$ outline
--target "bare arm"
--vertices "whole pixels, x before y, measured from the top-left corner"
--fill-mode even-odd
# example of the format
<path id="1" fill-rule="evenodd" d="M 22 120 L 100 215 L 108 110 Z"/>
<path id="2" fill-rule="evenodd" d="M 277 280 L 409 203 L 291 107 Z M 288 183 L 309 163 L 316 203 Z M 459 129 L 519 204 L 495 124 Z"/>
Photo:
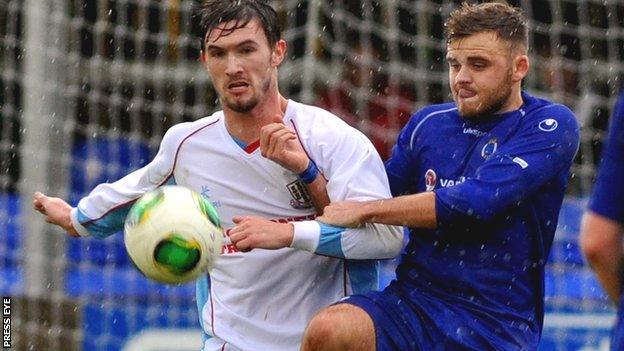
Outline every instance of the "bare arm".
<path id="1" fill-rule="evenodd" d="M 621 223 L 612 220 L 592 212 L 587 212 L 583 219 L 580 237 L 580 242 L 582 250 L 589 264 L 596 274 L 599 281 L 607 293 L 614 302 L 618 301 L 621 292 L 620 288 L 622 281 L 622 273 L 624 257 L 624 251 L 622 246 L 623 230 Z"/>
<path id="2" fill-rule="evenodd" d="M 261 131 L 260 142 L 261 153 L 265 157 L 277 163 L 283 167 L 297 174 L 303 173 L 308 167 L 312 161 L 309 159 L 298 139 L 295 132 L 288 128 L 282 122 L 274 123 L 264 126 Z M 318 214 L 322 214 L 325 207 L 330 203 L 330 199 L 326 190 L 327 180 L 319 172 L 312 182 L 306 184 L 313 202 Z"/>
<path id="3" fill-rule="evenodd" d="M 327 181 L 323 175 L 319 174 L 312 183 L 307 184 L 308 190 L 318 214 L 321 215 L 324 213 L 324 209 L 330 204 L 330 199 L 326 189 Z"/>
<path id="4" fill-rule="evenodd" d="M 318 220 L 329 224 L 350 227 L 358 227 L 365 223 L 379 223 L 402 226 L 426 228 L 436 228 L 437 224 L 436 220 L 435 205 L 435 193 L 431 192 L 402 196 L 390 199 L 361 202 L 354 202 L 350 201 L 333 203 L 326 207 L 323 215 Z"/>
<path id="5" fill-rule="evenodd" d="M 64 229 L 70 236 L 78 237 L 79 235 L 73 226 L 71 221 L 70 214 L 72 207 L 62 199 L 54 197 L 49 197 L 39 192 L 34 193 L 33 208 L 45 216 L 46 222 L 54 224 Z"/>

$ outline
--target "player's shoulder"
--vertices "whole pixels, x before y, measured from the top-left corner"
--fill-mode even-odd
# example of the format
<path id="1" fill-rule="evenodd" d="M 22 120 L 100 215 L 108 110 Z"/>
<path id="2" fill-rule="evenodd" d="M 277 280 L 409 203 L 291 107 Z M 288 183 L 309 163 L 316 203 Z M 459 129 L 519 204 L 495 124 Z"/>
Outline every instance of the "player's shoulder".
<path id="1" fill-rule="evenodd" d="M 443 103 L 441 104 L 433 104 L 425 106 L 417 110 L 411 117 L 405 128 L 412 133 L 422 129 L 434 128 L 441 123 L 447 124 L 451 121 L 458 121 L 458 111 L 455 103 Z"/>
<path id="2" fill-rule="evenodd" d="M 543 132 L 551 132 L 558 131 L 578 133 L 579 125 L 575 114 L 566 106 L 562 104 L 553 102 L 546 99 L 524 95 L 525 100 L 524 123 L 530 128 L 536 128 Z"/>
<path id="3" fill-rule="evenodd" d="M 165 134 L 164 139 L 176 140 L 180 140 L 199 131 L 216 125 L 217 123 L 223 116 L 222 112 L 218 111 L 211 115 L 206 117 L 201 118 L 195 121 L 183 122 L 176 124 L 169 128 Z"/>
<path id="4" fill-rule="evenodd" d="M 285 122 L 288 127 L 294 128 L 301 142 L 315 160 L 319 166 L 323 166 L 323 160 L 329 160 L 339 155 L 370 154 L 378 154 L 371 142 L 363 133 L 349 125 L 331 112 L 321 108 L 297 102 L 291 100 L 285 118 Z"/>
<path id="5" fill-rule="evenodd" d="M 223 116 L 222 112 L 218 111 L 211 115 L 194 121 L 182 122 L 174 125 L 167 130 L 161 142 L 161 146 L 177 148 L 177 146 L 189 137 L 203 130 L 210 128 L 214 128 L 217 124 L 217 123 Z"/>
<path id="6" fill-rule="evenodd" d="M 319 107 L 290 100 L 287 112 L 288 123 L 290 121 L 301 138 L 311 137 L 317 139 L 329 139 L 339 137 L 365 137 L 360 131 L 348 124 L 340 118 L 329 111 Z"/>

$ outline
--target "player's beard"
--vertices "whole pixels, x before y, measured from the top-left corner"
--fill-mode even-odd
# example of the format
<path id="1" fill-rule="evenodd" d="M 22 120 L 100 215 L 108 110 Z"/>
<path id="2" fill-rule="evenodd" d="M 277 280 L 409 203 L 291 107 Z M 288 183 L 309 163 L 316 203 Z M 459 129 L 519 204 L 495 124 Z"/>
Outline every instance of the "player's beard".
<path id="1" fill-rule="evenodd" d="M 246 113 L 251 111 L 257 106 L 260 101 L 262 97 L 266 96 L 271 84 L 271 76 L 269 76 L 262 81 L 260 93 L 254 93 L 252 96 L 245 100 L 241 99 L 235 100 L 231 100 L 226 97 L 224 97 L 223 101 L 227 107 L 236 112 L 241 113 Z"/>
<path id="2" fill-rule="evenodd" d="M 490 118 L 495 114 L 500 111 L 510 98 L 512 91 L 511 70 L 507 72 L 504 80 L 497 86 L 487 91 L 483 91 L 478 94 L 482 96 L 482 100 L 478 102 L 478 106 L 474 107 L 462 106 L 457 103 L 460 114 L 462 117 L 476 122 L 486 120 Z"/>

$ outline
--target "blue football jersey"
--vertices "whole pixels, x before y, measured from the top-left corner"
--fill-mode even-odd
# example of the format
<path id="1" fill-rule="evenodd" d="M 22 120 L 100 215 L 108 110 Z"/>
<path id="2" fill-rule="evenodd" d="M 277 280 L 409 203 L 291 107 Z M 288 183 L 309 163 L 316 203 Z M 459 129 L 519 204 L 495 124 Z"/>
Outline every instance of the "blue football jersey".
<path id="1" fill-rule="evenodd" d="M 431 191 L 436 193 L 437 230 L 409 228 L 409 243 L 397 269 L 397 279 L 390 286 L 419 305 L 434 335 L 474 349 L 535 349 L 540 336 L 543 322 L 544 267 L 553 239 L 571 165 L 579 144 L 579 126 L 573 113 L 564 106 L 522 93 L 523 104 L 519 109 L 476 121 L 462 118 L 454 103 L 428 106 L 415 113 L 400 135 L 386 168 L 393 196 Z"/>
<path id="2" fill-rule="evenodd" d="M 594 212 L 612 220 L 624 223 L 624 183 L 622 179 L 624 176 L 624 92 L 622 92 L 619 97 L 612 114 L 608 134 L 601 157 L 600 167 L 590 202 L 589 208 Z"/>
<path id="3" fill-rule="evenodd" d="M 623 179 L 624 175 L 624 92 L 622 92 L 619 97 L 612 114 L 607 138 L 601 161 L 598 175 L 590 201 L 589 208 L 591 211 L 612 220 L 624 223 L 624 183 Z M 624 350 L 624 293 L 620 297 L 618 315 L 616 325 L 612 336 L 611 350 Z"/>

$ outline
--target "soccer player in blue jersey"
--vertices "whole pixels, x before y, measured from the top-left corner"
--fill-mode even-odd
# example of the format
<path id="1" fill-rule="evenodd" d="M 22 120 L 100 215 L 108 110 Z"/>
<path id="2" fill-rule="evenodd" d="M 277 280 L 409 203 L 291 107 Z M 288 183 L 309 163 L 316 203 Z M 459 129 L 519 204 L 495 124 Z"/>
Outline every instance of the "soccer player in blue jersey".
<path id="1" fill-rule="evenodd" d="M 621 179 L 624 175 L 624 90 L 620 95 L 612 115 L 608 135 L 599 170 L 598 176 L 589 205 L 588 212 L 585 214 L 581 231 L 581 247 L 590 265 L 595 272 L 604 289 L 614 302 L 618 302 L 619 308 L 616 325 L 613 331 L 611 345 L 611 351 L 624 350 L 624 296 L 621 292 L 624 281 L 624 251 L 622 246 L 624 235 L 624 183 Z"/>
<path id="2" fill-rule="evenodd" d="M 319 312 L 309 323 L 303 342 L 304 350 L 536 350 L 543 325 L 544 265 L 551 247 L 570 167 L 579 144 L 579 129 L 574 114 L 564 106 L 534 97 L 521 90 L 521 82 L 529 70 L 526 18 L 520 9 L 498 2 L 476 5 L 463 5 L 451 14 L 446 26 L 450 86 L 454 103 L 427 106 L 415 113 L 400 135 L 386 168 L 394 198 L 367 202 L 341 202 L 329 204 L 320 220 L 337 226 L 356 226 L 371 222 L 408 226 L 410 240 L 396 272 L 397 278 L 383 291 L 351 296 Z"/>

